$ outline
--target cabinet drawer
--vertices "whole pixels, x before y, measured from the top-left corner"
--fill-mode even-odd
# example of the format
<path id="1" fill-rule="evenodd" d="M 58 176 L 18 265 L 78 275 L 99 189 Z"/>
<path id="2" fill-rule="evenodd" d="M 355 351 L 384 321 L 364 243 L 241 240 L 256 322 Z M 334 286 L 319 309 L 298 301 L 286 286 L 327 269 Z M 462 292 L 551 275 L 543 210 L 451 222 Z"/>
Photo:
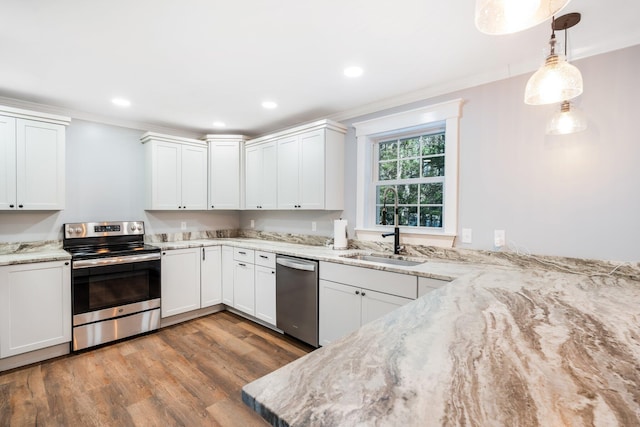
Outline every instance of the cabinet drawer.
<path id="1" fill-rule="evenodd" d="M 234 260 L 253 264 L 254 262 L 254 250 L 247 249 L 241 248 L 234 248 Z"/>
<path id="2" fill-rule="evenodd" d="M 350 266 L 341 264 L 326 262 L 321 262 L 319 274 L 321 279 L 363 288 L 389 294 L 413 299 L 417 299 L 417 277 L 409 275 L 360 267 Z"/>
<path id="3" fill-rule="evenodd" d="M 430 278 L 420 277 L 418 279 L 418 297 L 422 297 L 424 295 L 449 283 L 449 281 L 442 280 Z"/>
<path id="4" fill-rule="evenodd" d="M 275 253 L 260 251 L 255 251 L 255 264 L 261 266 L 272 268 L 275 268 Z"/>

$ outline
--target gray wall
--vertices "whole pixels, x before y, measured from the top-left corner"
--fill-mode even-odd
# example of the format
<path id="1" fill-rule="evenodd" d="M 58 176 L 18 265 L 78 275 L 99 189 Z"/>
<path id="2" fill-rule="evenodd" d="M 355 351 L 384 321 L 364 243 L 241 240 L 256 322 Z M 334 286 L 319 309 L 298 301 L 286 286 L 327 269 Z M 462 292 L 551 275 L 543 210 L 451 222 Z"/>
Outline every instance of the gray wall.
<path id="1" fill-rule="evenodd" d="M 635 121 L 639 109 L 636 104 L 640 98 L 637 74 L 640 67 L 640 45 L 629 48 L 575 62 L 583 73 L 585 93 L 575 101 L 589 117 L 589 129 L 579 134 L 551 137 L 544 134 L 546 122 L 559 106 L 528 106 L 523 103 L 524 90 L 529 74 L 515 77 L 400 107 L 348 120 L 345 124 L 457 98 L 465 99 L 460 133 L 459 227 L 473 229 L 473 244 L 455 243 L 459 247 L 492 250 L 494 229 L 505 229 L 508 249 L 531 253 L 626 261 L 640 261 L 640 167 L 640 142 Z M 256 219 L 256 228 L 273 231 L 310 233 L 310 221 L 318 220 L 318 230 L 327 230 L 326 235 L 331 235 L 330 220 L 342 216 L 349 220 L 352 236 L 356 205 L 356 140 L 351 126 L 345 146 L 345 210 L 341 213 L 290 212 L 286 222 L 280 212 L 242 212 L 241 225 L 247 228 L 249 219 Z"/>
<path id="2" fill-rule="evenodd" d="M 74 119 L 67 128 L 66 151 L 66 208 L 59 212 L 0 212 L 0 241 L 7 242 L 62 239 L 62 224 L 69 222 L 77 222 L 119 220 L 144 220 L 149 234 L 180 231 L 181 222 L 187 222 L 187 231 L 238 228 L 238 212 L 145 212 L 144 207 L 144 169 L 143 146 L 139 140 L 144 131 L 125 128 Z"/>

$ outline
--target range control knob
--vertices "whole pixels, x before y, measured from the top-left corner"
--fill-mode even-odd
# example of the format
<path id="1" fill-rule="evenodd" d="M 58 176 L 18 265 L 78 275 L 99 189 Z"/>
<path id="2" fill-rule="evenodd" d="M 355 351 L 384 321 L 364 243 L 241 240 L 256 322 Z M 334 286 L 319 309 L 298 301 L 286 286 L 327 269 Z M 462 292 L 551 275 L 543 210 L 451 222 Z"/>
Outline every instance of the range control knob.
<path id="1" fill-rule="evenodd" d="M 135 223 L 131 223 L 129 229 L 130 227 L 130 231 L 135 232 L 136 230 L 136 225 Z"/>
<path id="2" fill-rule="evenodd" d="M 77 228 L 73 229 L 73 233 L 74 232 L 78 234 L 81 234 L 83 230 L 82 227 L 75 227 Z"/>
<path id="3" fill-rule="evenodd" d="M 142 231 L 143 229 L 143 227 L 141 223 L 138 223 L 136 228 L 137 228 L 138 231 Z"/>

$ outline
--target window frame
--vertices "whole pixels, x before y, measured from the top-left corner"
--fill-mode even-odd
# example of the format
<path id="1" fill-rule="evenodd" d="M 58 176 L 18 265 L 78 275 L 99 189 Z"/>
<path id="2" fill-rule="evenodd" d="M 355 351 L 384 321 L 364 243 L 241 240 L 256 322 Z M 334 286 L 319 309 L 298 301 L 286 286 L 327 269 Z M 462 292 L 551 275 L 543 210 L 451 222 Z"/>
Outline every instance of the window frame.
<path id="1" fill-rule="evenodd" d="M 389 226 L 375 225 L 375 218 L 371 222 L 372 214 L 375 215 L 375 188 L 373 181 L 376 165 L 374 154 L 374 146 L 385 139 L 393 139 L 428 132 L 432 129 L 444 126 L 445 132 L 445 174 L 443 184 L 443 228 L 404 226 L 400 226 L 402 233 L 410 236 L 435 236 L 451 244 L 457 233 L 458 223 L 459 122 L 463 102 L 462 98 L 450 101 L 388 115 L 364 121 L 353 123 L 356 133 L 357 146 L 356 219 L 355 227 L 358 238 L 369 240 L 382 240 L 374 237 L 384 231 L 391 230 Z"/>
<path id="2" fill-rule="evenodd" d="M 377 185 L 394 186 L 439 183 L 443 184 L 443 200 L 444 198 L 444 193 L 446 169 L 446 147 L 444 153 L 430 156 L 432 157 L 438 157 L 442 156 L 445 160 L 445 175 L 439 176 L 411 178 L 398 178 L 393 180 L 383 181 L 379 181 L 379 144 L 383 142 L 399 141 L 406 139 L 428 135 L 444 133 L 446 142 L 446 123 L 443 121 L 433 123 L 429 126 L 418 131 L 406 132 L 384 136 L 371 138 L 372 162 L 372 169 L 371 178 L 367 190 L 367 196 L 369 201 L 373 200 L 373 203 L 368 202 L 365 207 L 367 210 L 365 218 L 368 227 L 383 230 L 388 227 L 377 224 L 377 196 L 376 189 Z M 409 230 L 423 232 L 430 230 L 438 232 L 445 227 L 404 226 Z M 445 212 L 445 202 L 441 206 Z M 425 157 L 418 154 L 417 159 Z M 398 156 L 395 161 L 401 160 Z M 407 206 L 403 204 L 399 207 Z M 420 206 L 419 202 L 416 206 Z M 430 205 L 422 205 L 426 207 Z"/>

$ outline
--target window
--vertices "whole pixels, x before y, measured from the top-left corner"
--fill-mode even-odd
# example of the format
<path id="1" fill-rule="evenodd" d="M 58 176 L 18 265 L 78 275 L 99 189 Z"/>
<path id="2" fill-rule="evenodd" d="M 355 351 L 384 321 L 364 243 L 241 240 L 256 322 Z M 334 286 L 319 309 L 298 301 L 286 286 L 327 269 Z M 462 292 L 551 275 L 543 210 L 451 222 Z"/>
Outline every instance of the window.
<path id="1" fill-rule="evenodd" d="M 389 188 L 397 190 L 399 211 L 398 221 L 403 233 L 425 234 L 445 236 L 452 242 L 457 230 L 458 188 L 458 131 L 462 99 L 354 123 L 357 140 L 357 197 L 356 230 L 359 238 L 367 238 L 367 233 L 375 240 L 380 237 L 380 232 L 394 225 L 394 210 L 395 194 Z M 386 226 L 382 222 L 383 216 L 386 220 Z"/>
<path id="2" fill-rule="evenodd" d="M 388 225 L 395 225 L 393 208 L 395 201 L 395 193 L 389 189 L 397 190 L 399 212 L 398 221 L 400 226 L 442 228 L 443 208 L 443 190 L 445 171 L 445 132 L 443 127 L 431 132 L 403 138 L 385 139 L 375 142 L 374 149 L 373 188 L 375 192 L 375 224 L 382 225 L 383 215 Z"/>

